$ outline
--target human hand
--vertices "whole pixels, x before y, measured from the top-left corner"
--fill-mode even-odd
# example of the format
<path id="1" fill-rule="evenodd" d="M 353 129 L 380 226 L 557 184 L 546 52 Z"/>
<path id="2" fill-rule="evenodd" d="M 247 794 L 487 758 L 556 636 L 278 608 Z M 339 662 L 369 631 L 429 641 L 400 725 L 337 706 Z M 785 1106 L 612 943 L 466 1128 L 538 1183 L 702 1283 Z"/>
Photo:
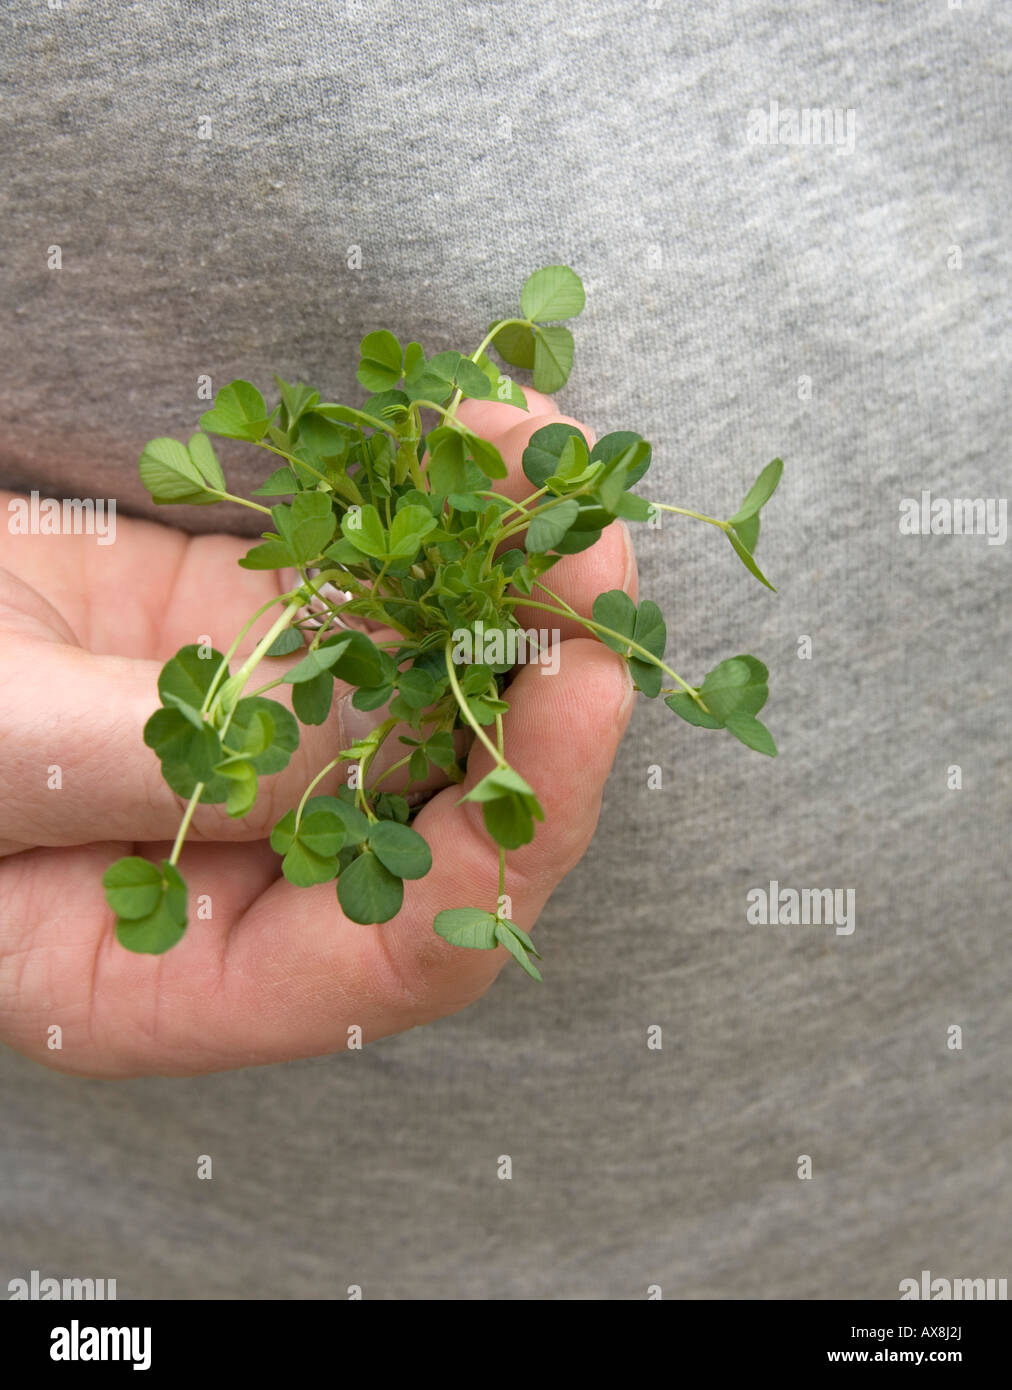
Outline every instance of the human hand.
<path id="1" fill-rule="evenodd" d="M 278 573 L 237 568 L 250 542 L 225 535 L 192 537 L 155 523 L 118 518 L 115 545 L 99 548 L 91 536 L 4 536 L 0 577 L 0 706 L 0 1040 L 46 1065 L 83 1076 L 189 1075 L 330 1053 L 344 1048 L 355 1025 L 367 1042 L 455 1012 L 480 998 L 509 957 L 504 949 L 472 951 L 450 945 L 432 931 L 436 911 L 495 898 L 499 856 L 482 825 L 480 807 L 459 797 L 488 771 L 492 760 L 479 744 L 469 754 L 466 783 L 438 791 L 413 822 L 433 850 L 433 869 L 408 886 L 403 910 L 384 925 L 358 925 L 343 917 L 330 884 L 295 890 L 265 838 L 322 765 L 382 716 L 352 710 L 349 689 L 338 693 L 326 724 L 302 727 L 300 745 L 286 770 L 266 780 L 251 815 L 232 821 L 221 806 L 198 806 L 181 861 L 194 898 L 209 894 L 211 917 L 192 916 L 184 940 L 164 956 L 137 955 L 117 945 L 101 885 L 102 871 L 119 856 L 168 857 L 180 808 L 141 732 L 154 706 L 157 672 L 178 647 L 210 631 L 237 631 L 251 610 L 279 593 Z M 596 826 L 602 790 L 631 710 L 634 694 L 625 662 L 560 619 L 561 662 L 554 678 L 526 665 L 511 684 L 505 748 L 510 764 L 534 786 L 546 814 L 533 842 L 509 854 L 513 920 L 528 931 L 552 891 L 584 854 Z M 635 565 L 627 529 L 610 525 L 594 547 L 559 561 L 552 584 L 567 604 L 587 616 L 598 593 L 620 587 L 636 597 Z M 510 469 L 499 489 L 516 500 L 530 490 L 519 464 L 530 434 L 560 416 L 550 398 L 527 389 L 531 412 L 473 399 L 460 404 L 459 419 L 495 444 Z M 317 791 L 331 793 L 342 780 L 339 769 Z M 540 627 L 538 613 L 519 610 L 521 623 Z M 53 1025 L 61 1029 L 59 1049 L 48 1044 Z"/>

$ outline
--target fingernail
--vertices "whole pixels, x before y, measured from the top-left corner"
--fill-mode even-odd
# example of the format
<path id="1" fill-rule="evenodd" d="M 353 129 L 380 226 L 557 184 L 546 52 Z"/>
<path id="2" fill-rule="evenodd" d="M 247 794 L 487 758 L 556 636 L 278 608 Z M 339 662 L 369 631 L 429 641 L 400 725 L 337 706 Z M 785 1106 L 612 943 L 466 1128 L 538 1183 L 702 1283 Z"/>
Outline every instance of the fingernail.
<path id="1" fill-rule="evenodd" d="M 618 712 L 618 717 L 620 721 L 624 720 L 629 714 L 635 701 L 636 691 L 628 662 L 622 661 L 625 684 L 625 691 Z"/>
<path id="2" fill-rule="evenodd" d="M 341 727 L 341 747 L 348 747 L 357 740 L 367 737 L 388 715 L 387 706 L 382 706 L 377 709 L 365 711 L 355 708 L 352 702 L 354 691 L 350 691 L 336 703 Z"/>
<path id="3" fill-rule="evenodd" d="M 618 518 L 617 523 L 621 531 L 625 553 L 625 571 L 622 586 L 623 590 L 628 591 L 635 575 L 636 569 L 636 560 L 631 531 L 624 519 Z"/>

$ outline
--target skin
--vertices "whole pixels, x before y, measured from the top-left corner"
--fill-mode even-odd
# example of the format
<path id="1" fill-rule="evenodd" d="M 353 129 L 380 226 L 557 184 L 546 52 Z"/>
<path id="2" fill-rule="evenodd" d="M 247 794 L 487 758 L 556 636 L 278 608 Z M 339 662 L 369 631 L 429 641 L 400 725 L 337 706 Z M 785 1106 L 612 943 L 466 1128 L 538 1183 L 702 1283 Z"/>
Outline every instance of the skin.
<path id="1" fill-rule="evenodd" d="M 286 882 L 265 837 L 320 767 L 382 715 L 351 711 L 347 687 L 338 687 L 330 720 L 318 728 L 301 726 L 300 746 L 287 770 L 262 782 L 259 801 L 247 819 L 232 821 L 219 806 L 198 808 L 179 865 L 190 887 L 190 924 L 182 942 L 161 956 L 134 955 L 117 944 L 100 880 L 109 863 L 124 854 L 167 859 L 178 827 L 182 803 L 163 783 L 157 758 L 142 742 L 142 728 L 157 704 L 156 673 L 181 645 L 209 636 L 223 650 L 254 609 L 280 591 L 278 574 L 237 568 L 250 542 L 225 535 L 194 537 L 157 523 L 118 517 L 115 545 L 98 548 L 93 537 L 0 535 L 0 1001 L 0 1040 L 46 1066 L 81 1076 L 191 1075 L 328 1054 L 343 1049 L 355 1024 L 366 1042 L 450 1015 L 479 999 L 510 958 L 505 950 L 466 950 L 442 941 L 431 929 L 436 911 L 456 906 L 496 906 L 498 859 L 477 805 L 458 800 L 492 765 L 480 744 L 470 753 L 465 784 L 437 791 L 414 822 L 433 850 L 433 868 L 425 878 L 405 884 L 405 907 L 382 927 L 351 924 L 340 912 L 332 884 L 299 890 Z M 535 787 L 546 813 L 531 844 L 506 856 L 512 919 L 529 932 L 548 896 L 588 849 L 598 819 L 602 792 L 634 701 L 626 664 L 578 627 L 532 611 L 518 614 L 526 626 L 559 626 L 563 639 L 560 673 L 545 679 L 537 666 L 524 667 L 510 688 L 505 750 L 510 763 Z M 636 572 L 627 529 L 616 523 L 588 551 L 562 559 L 545 579 L 565 601 L 587 616 L 599 592 L 623 587 L 636 599 Z M 530 434 L 559 415 L 552 399 L 529 390 L 531 414 L 497 403 L 464 401 L 461 421 L 496 444 L 511 470 L 498 488 L 516 500 L 531 491 L 519 463 Z M 199 894 L 211 894 L 213 918 L 195 916 Z M 274 609 L 239 650 L 245 656 L 276 613 Z M 340 768 L 315 793 L 333 793 L 343 776 Z M 62 1028 L 62 1048 L 46 1046 L 52 1024 Z M 62 769 L 62 789 L 47 787 L 53 764 Z M 269 693 L 287 704 L 290 686 Z M 249 689 L 269 678 L 260 667 Z"/>

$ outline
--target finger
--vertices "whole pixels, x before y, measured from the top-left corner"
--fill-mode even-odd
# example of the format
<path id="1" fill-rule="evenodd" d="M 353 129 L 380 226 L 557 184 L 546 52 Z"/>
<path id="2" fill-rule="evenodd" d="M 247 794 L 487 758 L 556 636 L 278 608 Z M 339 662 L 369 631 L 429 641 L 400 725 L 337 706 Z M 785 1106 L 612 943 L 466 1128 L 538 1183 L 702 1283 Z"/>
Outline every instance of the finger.
<path id="1" fill-rule="evenodd" d="M 227 644 L 255 610 L 279 592 L 275 573 L 242 569 L 236 563 L 255 542 L 225 535 L 186 536 L 171 526 L 154 521 L 117 516 L 114 545 L 97 545 L 93 536 L 66 533 L 59 536 L 0 533 L 0 601 L 5 618 L 10 609 L 37 611 L 41 602 L 48 606 L 49 623 L 94 652 L 165 660 L 180 646 L 208 633 L 215 646 Z M 11 495 L 0 493 L 0 508 Z"/>
<path id="2" fill-rule="evenodd" d="M 99 879 L 110 860 L 138 848 L 129 840 L 63 849 L 35 849 L 0 863 L 0 895 L 9 909 L 0 919 L 0 1037 L 43 1063 L 86 1076 L 189 1075 L 336 1052 L 358 1036 L 364 1042 L 434 1019 L 471 1003 L 486 989 L 508 958 L 504 950 L 468 950 L 452 946 L 433 932 L 433 919 L 445 907 L 497 908 L 498 851 L 485 832 L 478 805 L 460 802 L 462 787 L 443 790 L 415 821 L 433 849 L 433 868 L 424 879 L 406 884 L 404 908 L 386 925 L 360 926 L 342 917 L 332 883 L 301 890 L 278 878 L 278 859 L 266 844 L 187 844 L 179 864 L 189 888 L 190 924 L 181 943 L 160 957 L 136 955 L 117 943 Z M 546 815 L 530 845 L 506 856 L 511 920 L 528 930 L 551 891 L 584 853 L 594 833 L 603 787 L 633 702 L 627 670 L 614 654 L 595 642 L 566 642 L 561 670 L 550 679 L 527 667 L 516 680 L 506 724 L 506 756 L 537 791 Z M 479 745 L 469 760 L 467 787 L 488 770 L 491 759 Z M 40 1041 L 55 1018 L 63 1029 L 63 1050 L 54 1054 Z M 140 847 L 153 860 L 169 857 L 170 841 Z M 198 901 L 214 910 L 196 914 Z"/>
<path id="3" fill-rule="evenodd" d="M 510 711 L 505 721 L 505 752 L 508 762 L 534 788 L 544 812 L 531 843 L 506 855 L 506 886 L 511 920 L 529 930 L 556 885 L 573 869 L 589 847 L 599 817 L 602 792 L 631 712 L 634 696 L 627 666 L 598 642 L 577 640 L 563 644 L 558 675 L 548 676 L 534 667 L 523 668 L 509 691 Z M 494 766 L 488 751 L 476 742 L 470 756 L 465 784 L 442 791 L 418 815 L 415 825 L 431 845 L 434 866 L 432 877 L 420 881 L 415 901 L 423 923 L 405 915 L 394 920 L 384 940 L 387 953 L 406 993 L 416 998 L 421 1021 L 459 1007 L 485 990 L 509 957 L 503 948 L 492 951 L 460 949 L 423 930 L 425 923 L 445 908 L 468 906 L 496 910 L 498 889 L 498 849 L 485 828 L 480 805 L 460 797 Z"/>
<path id="4" fill-rule="evenodd" d="M 492 767 L 487 750 L 475 744 L 464 786 L 443 789 L 414 821 L 432 848 L 433 866 L 426 878 L 406 884 L 405 905 L 392 922 L 362 927 L 339 917 L 332 885 L 300 890 L 280 880 L 257 900 L 230 935 L 213 1019 L 204 1019 L 217 1041 L 255 1049 L 257 1063 L 327 1052 L 346 1045 L 348 1027 L 359 1025 L 365 1042 L 436 1018 L 469 1004 L 485 990 L 508 959 L 506 950 L 469 950 L 452 946 L 434 933 L 432 923 L 439 910 L 463 906 L 497 909 L 498 851 L 485 830 L 478 804 L 461 801 L 462 793 Z M 587 851 L 597 823 L 603 788 L 632 708 L 633 692 L 627 666 L 599 643 L 566 642 L 559 674 L 546 679 L 530 666 L 522 671 L 511 689 L 505 736 L 506 754 L 512 766 L 535 787 L 545 814 L 532 843 L 506 856 L 506 888 L 512 899 L 512 921 L 529 929 L 553 889 Z"/>
<path id="5" fill-rule="evenodd" d="M 6 637 L 0 689 L 0 835 L 8 840 L 7 853 L 29 846 L 79 845 L 99 839 L 159 840 L 174 837 L 186 803 L 164 781 L 158 756 L 143 741 L 144 724 L 159 706 L 157 684 L 161 663 L 114 656 L 97 656 L 77 646 L 22 634 Z M 266 837 L 279 818 L 298 801 L 310 780 L 344 748 L 373 729 L 383 713 L 358 711 L 351 705 L 352 689 L 336 681 L 330 716 L 321 726 L 300 726 L 299 743 L 286 770 L 261 779 L 258 800 L 248 816 L 233 820 L 222 805 L 198 805 L 189 833 L 196 840 L 246 840 Z M 295 656 L 257 669 L 246 693 L 295 663 Z M 346 765 L 340 764 L 319 783 L 317 794 L 329 794 L 340 785 Z M 291 685 L 272 688 L 268 697 L 291 709 Z"/>
<path id="6" fill-rule="evenodd" d="M 578 420 L 559 414 L 551 398 L 527 391 L 532 407 L 531 414 L 498 403 L 470 400 L 462 402 L 458 414 L 467 427 L 489 439 L 500 451 L 508 470 L 508 478 L 496 483 L 496 489 L 518 501 L 535 489 L 522 470 L 522 457 L 532 435 L 547 423 L 568 423 L 580 429 L 591 446 L 597 441 L 594 431 Z M 624 589 L 636 601 L 638 590 L 635 557 L 631 537 L 624 520 L 604 529 L 600 540 L 583 552 L 561 558 L 545 576 L 545 584 L 581 615 L 590 617 L 593 603 L 598 594 L 616 588 Z M 547 613 L 525 605 L 517 609 L 516 616 L 525 628 L 546 626 Z M 586 634 L 586 629 L 571 619 L 554 619 L 562 640 Z M 531 598 L 543 602 L 553 602 L 546 593 L 535 591 Z M 510 544 L 520 545 L 519 537 Z"/>
<path id="7" fill-rule="evenodd" d="M 557 404 L 552 396 L 537 391 L 527 386 L 523 389 L 527 404 L 527 410 L 503 402 L 470 398 L 463 399 L 458 406 L 457 417 L 468 429 L 493 443 L 512 426 L 525 420 L 539 416 L 557 417 L 560 412 Z"/>
<path id="8" fill-rule="evenodd" d="M 591 446 L 596 442 L 596 434 L 582 422 L 553 410 L 540 410 L 536 413 L 525 413 L 505 404 L 477 401 L 462 401 L 457 417 L 470 429 L 488 439 L 499 451 L 507 468 L 507 477 L 495 482 L 495 490 L 517 502 L 536 489 L 523 473 L 522 457 L 532 435 L 547 424 L 570 424 L 581 430 Z"/>
<path id="9" fill-rule="evenodd" d="M 514 616 L 524 628 L 551 629 L 563 641 L 588 635 L 588 630 L 574 619 L 560 616 L 534 604 L 544 604 L 557 609 L 556 597 L 583 616 L 591 618 L 594 600 L 602 593 L 621 588 L 636 602 L 638 597 L 638 578 L 632 538 L 624 521 L 619 520 L 606 528 L 597 542 L 583 552 L 563 557 L 543 577 L 544 585 L 536 581 L 529 601 L 514 608 Z"/>
<path id="10" fill-rule="evenodd" d="M 160 663 L 92 653 L 54 640 L 51 629 L 42 643 L 7 644 L 8 699 L 0 730 L 12 752 L 0 772 L 0 790 L 9 815 L 0 810 L 0 835 L 7 836 L 6 852 L 16 852 L 27 845 L 65 845 L 126 836 L 142 841 L 173 837 L 182 813 L 182 800 L 165 784 L 157 758 L 143 743 L 143 727 L 157 706 L 155 692 Z M 302 729 L 298 748 L 285 772 L 262 779 L 258 801 L 248 816 L 233 820 L 221 806 L 198 806 L 190 830 L 193 839 L 244 840 L 264 837 L 326 763 L 379 722 L 384 712 L 361 713 L 351 706 L 351 691 L 339 684 L 328 721 Z M 588 612 L 597 592 L 628 583 L 630 554 L 618 529 L 581 556 L 568 557 L 558 566 L 559 594 L 579 612 Z M 548 415 L 550 399 L 534 400 L 541 414 L 509 424 L 497 436 L 515 473 L 527 439 Z M 318 795 L 335 791 L 343 774 L 337 767 L 317 785 Z M 562 618 L 550 625 L 568 638 L 581 629 Z M 491 412 L 512 411 L 513 407 L 484 403 L 487 424 L 492 424 Z M 284 685 L 270 694 L 290 708 L 290 690 Z M 249 647 L 270 621 L 268 616 L 239 649 Z M 546 627 L 531 612 L 524 617 L 525 626 Z M 375 770 L 382 773 L 393 759 L 385 751 Z M 66 693 L 74 691 L 74 716 L 68 716 Z M 404 774 L 393 775 L 390 790 L 403 786 Z M 292 662 L 274 663 L 274 673 Z"/>

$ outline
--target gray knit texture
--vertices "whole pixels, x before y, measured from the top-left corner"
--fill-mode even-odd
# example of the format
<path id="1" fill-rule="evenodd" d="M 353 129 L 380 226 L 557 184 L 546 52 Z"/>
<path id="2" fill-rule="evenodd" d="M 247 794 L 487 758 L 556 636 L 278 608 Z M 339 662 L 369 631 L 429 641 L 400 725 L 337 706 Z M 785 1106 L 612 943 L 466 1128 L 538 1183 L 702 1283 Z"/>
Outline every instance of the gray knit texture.
<path id="1" fill-rule="evenodd" d="M 220 510 L 147 507 L 135 464 L 147 439 L 196 427 L 198 375 L 270 384 L 275 371 L 354 402 L 358 339 L 380 325 L 431 350 L 473 347 L 539 264 L 573 264 L 589 292 L 563 408 L 598 430 L 638 429 L 655 445 L 650 496 L 726 516 L 770 458 L 787 464 L 757 552 L 779 593 L 751 581 L 718 533 L 678 517 L 636 532 L 642 588 L 669 616 L 669 661 L 696 681 L 723 656 L 754 650 L 772 670 L 767 718 L 782 756 L 767 760 L 643 700 L 620 752 L 594 845 L 539 920 L 545 987 L 510 966 L 483 1001 L 452 1019 L 337 1057 L 190 1080 L 78 1081 L 3 1052 L 0 1283 L 26 1273 L 117 1277 L 120 1298 L 345 1298 L 351 1284 L 373 1299 L 643 1299 L 652 1284 L 674 1298 L 895 1298 L 902 1277 L 1009 1275 L 1009 1137 L 1010 549 L 979 536 L 901 536 L 901 498 L 1008 497 L 1012 410 L 1008 292 L 1010 11 L 987 0 L 681 4 L 632 0 L 414 0 L 212 0 L 200 5 L 12 1 L 2 16 L 5 175 L 0 482 L 47 495 L 118 497 L 119 507 L 192 529 L 222 525 Z M 747 923 L 746 893 L 770 883 L 856 890 L 856 930 Z M 779 106 L 854 111 L 854 149 L 748 142 L 750 111 Z M 240 491 L 270 472 L 253 449 L 222 451 Z M 215 1178 L 198 1182 L 195 1155 L 207 1153 Z M 500 1154 L 512 1155 L 513 1180 L 496 1178 Z"/>

